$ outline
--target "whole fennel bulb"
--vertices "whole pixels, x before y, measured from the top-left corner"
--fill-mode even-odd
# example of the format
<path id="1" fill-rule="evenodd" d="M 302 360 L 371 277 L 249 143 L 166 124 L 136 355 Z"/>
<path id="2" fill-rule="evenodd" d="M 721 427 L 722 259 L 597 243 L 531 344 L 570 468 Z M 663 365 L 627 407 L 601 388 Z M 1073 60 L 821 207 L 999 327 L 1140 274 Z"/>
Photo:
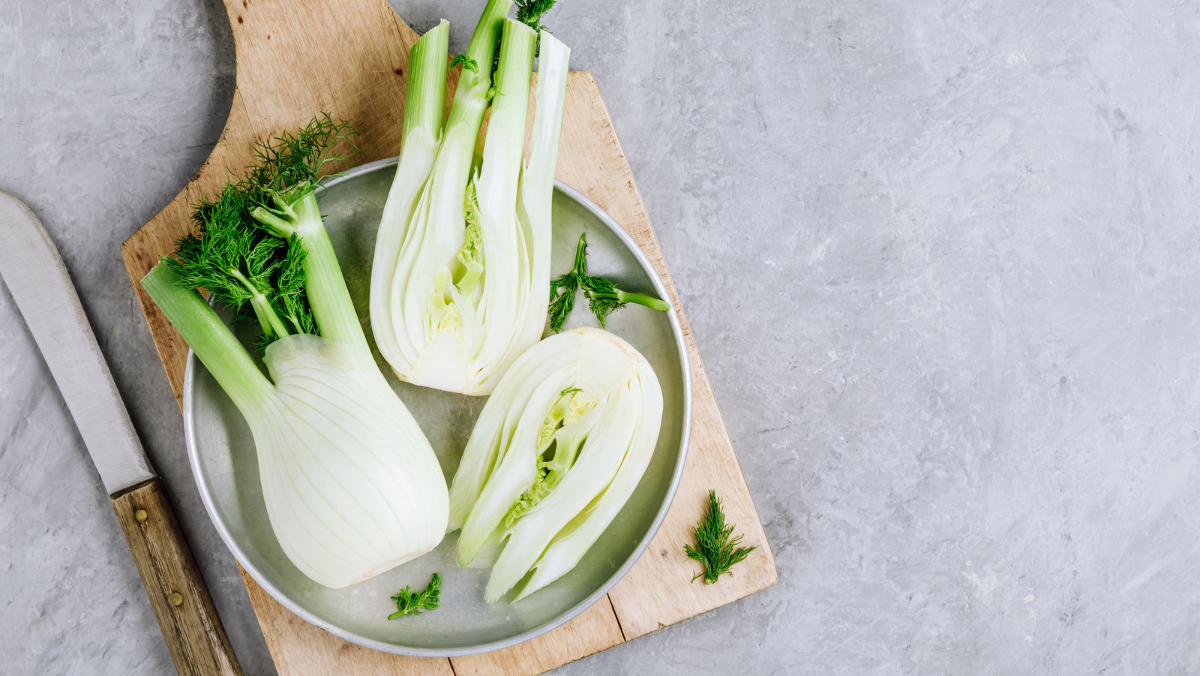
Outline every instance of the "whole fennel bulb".
<path id="1" fill-rule="evenodd" d="M 331 160 L 329 149 L 353 132 L 347 125 L 334 123 L 326 115 L 295 134 L 287 134 L 260 149 L 260 162 L 244 181 L 228 184 L 217 201 L 199 203 L 194 214 L 200 231 L 181 240 L 174 257 L 164 258 L 141 282 L 146 291 L 203 362 L 246 419 L 255 440 L 263 495 L 271 526 L 286 556 L 307 576 L 326 587 L 339 588 L 361 581 L 433 549 L 443 538 L 448 518 L 448 496 L 444 475 L 424 434 L 375 365 L 321 218 L 314 192 L 322 165 Z M 257 319 L 263 331 L 268 378 L 196 288 L 207 288 L 217 300 Z"/>

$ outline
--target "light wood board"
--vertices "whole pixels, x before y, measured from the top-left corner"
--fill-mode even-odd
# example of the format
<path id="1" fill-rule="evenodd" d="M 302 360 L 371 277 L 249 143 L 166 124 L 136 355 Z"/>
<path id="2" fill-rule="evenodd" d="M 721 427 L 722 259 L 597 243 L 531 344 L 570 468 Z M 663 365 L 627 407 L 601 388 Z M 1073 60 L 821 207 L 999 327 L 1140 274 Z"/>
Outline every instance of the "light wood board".
<path id="1" fill-rule="evenodd" d="M 348 643 L 308 624 L 281 606 L 242 572 L 268 646 L 282 676 L 325 676 L 329 674 L 515 674 L 538 674 L 760 591 L 776 583 L 778 576 L 767 540 L 682 309 L 678 310 L 691 360 L 694 402 L 692 435 L 684 475 L 672 506 L 656 538 L 625 578 L 604 598 L 570 622 L 541 637 L 501 651 L 451 659 L 408 658 L 373 651 Z M 122 255 L 175 395 L 180 398 L 187 346 L 136 282 L 191 229 L 189 205 L 217 190 L 230 174 L 252 162 L 251 144 L 305 124 L 319 111 L 352 121 L 362 128 L 355 165 L 399 154 L 407 53 L 417 36 L 383 0 L 226 0 L 237 54 L 237 84 L 226 128 L 206 163 L 175 199 L 122 245 Z M 641 247 L 669 287 L 675 308 L 681 308 L 633 176 L 594 78 L 587 72 L 570 73 L 557 178 L 582 192 L 613 216 Z M 710 487 L 722 498 L 728 518 L 757 550 L 717 585 L 691 584 L 699 565 L 685 557 L 682 544 L 691 541 L 691 528 L 703 516 Z"/>

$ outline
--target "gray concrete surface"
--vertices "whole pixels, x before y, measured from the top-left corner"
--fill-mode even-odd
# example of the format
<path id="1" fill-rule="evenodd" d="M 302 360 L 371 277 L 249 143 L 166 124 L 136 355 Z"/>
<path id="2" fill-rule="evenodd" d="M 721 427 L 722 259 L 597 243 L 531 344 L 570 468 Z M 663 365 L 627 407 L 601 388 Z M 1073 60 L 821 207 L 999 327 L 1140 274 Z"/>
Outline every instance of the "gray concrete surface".
<path id="1" fill-rule="evenodd" d="M 1183 1 L 989 2 L 954 0 L 701 2 L 565 0 L 549 23 L 573 49 L 573 66 L 595 72 L 639 181 L 779 563 L 781 583 L 769 591 L 564 668 L 562 674 L 1042 674 L 1179 674 L 1200 672 L 1200 477 L 1195 470 L 1200 449 L 1200 210 L 1197 206 L 1200 6 Z M 231 100 L 235 66 L 227 21 L 217 0 L 8 0 L 0 9 L 0 187 L 26 199 L 59 244 L 135 422 L 166 479 L 247 674 L 274 672 L 235 567 L 203 511 L 184 458 L 181 422 L 119 258 L 118 245 L 180 190 L 215 142 Z M 64 406 L 5 289 L 0 299 L 0 670 L 12 674 L 170 674 L 170 661 L 106 498 Z M 420 30 L 447 14 L 456 48 L 466 43 L 476 3 L 395 0 L 395 8 Z"/>

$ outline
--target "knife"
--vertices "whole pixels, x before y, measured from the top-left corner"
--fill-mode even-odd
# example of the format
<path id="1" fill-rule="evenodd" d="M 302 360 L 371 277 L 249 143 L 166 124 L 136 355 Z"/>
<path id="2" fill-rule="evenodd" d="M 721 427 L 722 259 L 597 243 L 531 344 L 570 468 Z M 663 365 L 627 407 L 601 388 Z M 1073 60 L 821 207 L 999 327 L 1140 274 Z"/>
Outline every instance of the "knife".
<path id="1" fill-rule="evenodd" d="M 150 466 L 57 249 L 34 214 L 20 200 L 0 190 L 0 272 L 37 343 L 69 409 L 109 495 L 179 675 L 184 676 L 242 676 L 242 672 L 207 589 L 168 500 L 161 481 Z"/>

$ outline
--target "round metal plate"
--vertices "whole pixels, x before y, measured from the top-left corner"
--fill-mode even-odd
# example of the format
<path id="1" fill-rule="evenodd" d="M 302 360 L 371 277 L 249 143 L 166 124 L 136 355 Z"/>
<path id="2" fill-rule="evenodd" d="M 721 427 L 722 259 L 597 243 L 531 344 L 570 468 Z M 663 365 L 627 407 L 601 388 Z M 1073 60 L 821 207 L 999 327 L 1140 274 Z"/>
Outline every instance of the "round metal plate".
<path id="1" fill-rule="evenodd" d="M 654 457 L 631 499 L 575 569 L 546 588 L 517 603 L 487 604 L 482 598 L 489 570 L 457 568 L 454 551 L 458 533 L 448 535 L 433 552 L 361 583 L 333 591 L 308 579 L 284 555 L 271 529 L 262 499 L 256 451 L 246 422 L 203 365 L 189 353 L 184 386 L 183 410 L 189 457 L 202 499 L 218 531 L 240 564 L 275 599 L 302 618 L 345 639 L 373 649 L 416 656 L 456 656 L 501 649 L 532 638 L 563 624 L 596 602 L 633 566 L 663 521 L 683 470 L 691 422 L 690 370 L 682 330 L 675 312 L 662 313 L 631 305 L 609 316 L 608 328 L 645 354 L 660 380 L 664 397 L 664 420 Z M 395 158 L 365 165 L 328 179 L 318 200 L 358 313 L 365 318 L 372 255 L 379 219 L 395 170 Z M 576 191 L 558 182 L 553 203 L 552 275 L 570 270 L 579 233 L 588 233 L 590 272 L 610 278 L 624 288 L 669 298 L 665 287 L 640 249 L 610 216 Z M 376 352 L 377 361 L 430 440 L 448 480 L 453 477 L 468 436 L 486 399 L 422 388 L 398 381 Z M 388 598 L 405 585 L 423 589 L 435 571 L 443 575 L 441 607 L 418 616 L 387 621 L 396 604 Z M 596 325 L 581 298 L 568 325 Z M 234 329 L 249 347 L 253 339 L 245 326 Z"/>

